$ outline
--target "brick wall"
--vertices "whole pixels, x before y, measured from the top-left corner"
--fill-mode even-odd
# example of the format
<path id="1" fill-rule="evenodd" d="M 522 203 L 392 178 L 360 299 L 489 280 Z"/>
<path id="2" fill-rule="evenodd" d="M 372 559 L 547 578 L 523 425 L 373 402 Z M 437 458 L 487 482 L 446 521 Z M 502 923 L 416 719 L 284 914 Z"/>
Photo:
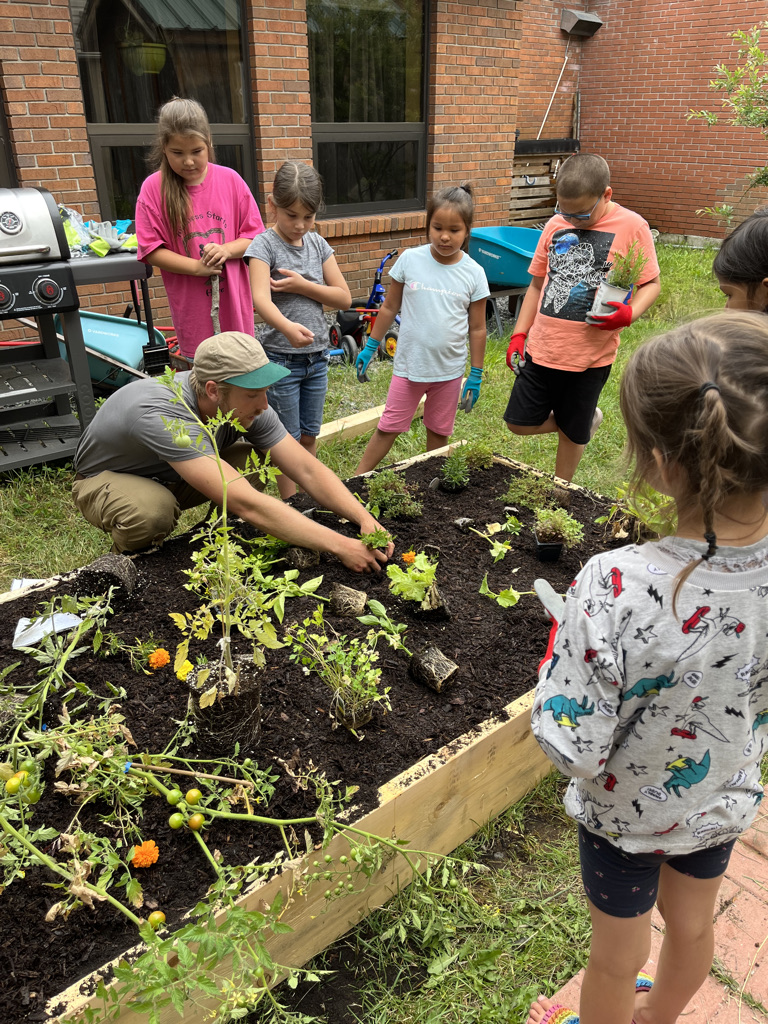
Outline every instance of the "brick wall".
<path id="1" fill-rule="evenodd" d="M 60 203 L 78 210 L 87 219 L 100 217 L 73 38 L 68 0 L 29 0 L 22 3 L 4 2 L 0 7 L 0 53 L 2 96 L 13 155 L 20 187 L 46 187 Z M 82 308 L 121 317 L 131 297 L 128 285 L 87 286 L 78 290 Z M 33 335 L 11 321 L 0 321 L 0 332 L 4 340 L 27 338 L 33 341 Z M 159 278 L 150 287 L 156 297 L 152 310 L 168 322 L 167 300 Z"/>
<path id="2" fill-rule="evenodd" d="M 505 223 L 514 147 L 523 12 L 528 5 L 520 0 L 489 0 L 482 4 L 435 0 L 431 6 L 428 106 L 427 191 L 469 179 L 475 187 L 477 225 Z M 0 26 L 4 34 L 2 81 L 4 104 L 21 185 L 47 184 L 58 200 L 90 217 L 99 216 L 67 0 L 29 0 L 25 3 L 5 3 L 0 10 Z M 257 200 L 266 213 L 266 196 L 276 169 L 285 158 L 312 160 L 305 0 L 252 0 L 244 27 L 251 66 L 253 126 L 259 185 Z M 378 262 L 386 251 L 424 242 L 424 212 L 407 214 L 370 218 L 341 218 L 320 222 L 320 230 L 329 238 L 355 297 L 367 295 Z M 80 290 L 83 308 L 120 316 L 131 297 L 127 286 L 91 286 Z M 150 284 L 155 315 L 159 323 L 169 323 L 167 303 L 158 274 Z M 0 328 L 6 333 L 14 327 L 6 321 Z"/>
<path id="3" fill-rule="evenodd" d="M 518 84 L 517 117 L 513 126 L 519 129 L 521 139 L 536 139 L 541 128 L 541 138 L 567 138 L 573 135 L 574 96 L 577 92 L 581 67 L 583 40 L 578 37 L 570 37 L 560 30 L 561 5 L 548 0 L 528 0 L 522 7 L 522 32 L 519 51 L 520 61 Z M 581 0 L 573 6 L 585 11 L 588 5 Z M 567 54 L 568 59 L 558 87 L 558 80 Z M 554 92 L 554 97 L 550 111 L 546 113 Z"/>
<path id="4" fill-rule="evenodd" d="M 736 206 L 740 220 L 768 200 L 768 190 L 745 193 L 744 175 L 768 161 L 768 145 L 759 130 L 725 126 L 710 128 L 700 121 L 685 121 L 689 108 L 720 111 L 719 95 L 707 87 L 717 63 L 734 64 L 738 45 L 727 34 L 738 28 L 746 29 L 767 19 L 765 3 L 754 0 L 698 0 L 694 3 L 675 0 L 633 0 L 629 17 L 626 4 L 613 0 L 592 0 L 588 8 L 605 22 L 595 36 L 584 43 L 580 84 L 582 100 L 581 129 L 582 149 L 601 153 L 610 162 L 617 200 L 639 211 L 652 225 L 664 231 L 715 236 L 722 233 L 713 220 L 696 216 L 696 209 L 724 202 Z"/>

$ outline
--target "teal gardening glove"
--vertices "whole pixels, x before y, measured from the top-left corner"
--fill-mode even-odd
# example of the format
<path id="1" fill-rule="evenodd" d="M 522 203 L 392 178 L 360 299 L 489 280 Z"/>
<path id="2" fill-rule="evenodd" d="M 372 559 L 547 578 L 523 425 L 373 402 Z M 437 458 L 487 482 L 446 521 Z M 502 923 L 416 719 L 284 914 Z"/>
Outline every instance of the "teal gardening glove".
<path id="1" fill-rule="evenodd" d="M 468 377 L 463 389 L 460 407 L 469 413 L 479 398 L 482 378 L 482 368 L 473 366 Z"/>
<path id="2" fill-rule="evenodd" d="M 378 351 L 379 341 L 369 337 L 365 348 L 361 350 L 356 359 L 356 367 L 357 377 L 360 382 L 368 382 L 367 370 L 371 360 L 376 352 Z"/>

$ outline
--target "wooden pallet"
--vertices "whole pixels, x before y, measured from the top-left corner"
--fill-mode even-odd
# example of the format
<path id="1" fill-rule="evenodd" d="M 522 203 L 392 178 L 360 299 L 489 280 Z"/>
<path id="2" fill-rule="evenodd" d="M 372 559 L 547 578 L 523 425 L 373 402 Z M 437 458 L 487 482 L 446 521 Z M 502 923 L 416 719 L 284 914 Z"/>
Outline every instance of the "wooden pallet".
<path id="1" fill-rule="evenodd" d="M 555 178 L 556 172 L 563 159 L 570 154 L 571 150 L 558 153 L 542 155 L 516 155 L 513 162 L 512 178 L 509 209 L 510 213 L 510 224 L 526 227 L 539 227 L 553 215 L 556 200 L 555 187 Z"/>

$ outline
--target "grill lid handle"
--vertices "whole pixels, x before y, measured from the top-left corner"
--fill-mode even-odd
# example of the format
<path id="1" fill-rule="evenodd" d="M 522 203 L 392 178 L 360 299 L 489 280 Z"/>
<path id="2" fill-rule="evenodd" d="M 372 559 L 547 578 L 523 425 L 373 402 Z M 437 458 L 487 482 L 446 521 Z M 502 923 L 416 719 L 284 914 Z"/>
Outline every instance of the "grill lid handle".
<path id="1" fill-rule="evenodd" d="M 44 255 L 50 253 L 52 247 L 45 245 L 26 245 L 28 246 L 4 247 L 0 248 L 0 258 L 18 256 L 32 254 L 39 254 Z"/>

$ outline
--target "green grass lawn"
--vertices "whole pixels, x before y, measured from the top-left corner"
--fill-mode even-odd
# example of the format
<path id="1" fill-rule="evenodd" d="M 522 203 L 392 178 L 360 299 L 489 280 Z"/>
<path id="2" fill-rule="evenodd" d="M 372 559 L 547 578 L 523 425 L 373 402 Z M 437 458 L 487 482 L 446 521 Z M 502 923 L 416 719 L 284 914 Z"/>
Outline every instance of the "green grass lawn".
<path id="1" fill-rule="evenodd" d="M 350 939 L 359 985 L 352 1017 L 366 1024 L 503 1024 L 524 1019 L 530 999 L 539 991 L 551 993 L 584 964 L 588 948 L 588 917 L 579 882 L 575 832 L 561 811 L 562 782 L 552 775 L 524 800 L 482 830 L 457 853 L 462 857 L 491 864 L 490 870 L 471 876 L 466 894 L 405 893 L 360 926 Z M 78 516 L 70 500 L 71 469 L 42 468 L 6 476 L 0 483 L 0 591 L 6 590 L 13 576 L 46 576 L 82 565 L 109 549 L 109 540 Z M 644 318 L 623 333 L 619 358 L 600 402 L 606 419 L 587 449 L 575 481 L 610 496 L 626 477 L 622 456 L 625 434 L 618 407 L 618 384 L 625 359 L 651 335 L 724 306 L 711 272 L 713 251 L 659 246 L 662 288 L 660 299 Z M 555 437 L 515 438 L 501 421 L 513 377 L 504 364 L 507 338 L 490 335 L 481 399 L 471 414 L 458 413 L 455 439 L 486 439 L 495 451 L 551 472 L 554 467 Z M 392 364 L 378 363 L 368 384 L 358 383 L 352 366 L 332 366 L 325 418 L 329 421 L 384 402 Z M 350 441 L 334 441 L 321 447 L 321 458 L 342 477 L 351 476 L 368 439 L 364 436 Z M 391 460 L 406 458 L 425 450 L 424 428 L 419 421 L 394 444 Z M 318 958 L 317 967 L 337 965 L 339 947 Z M 185 514 L 180 528 L 186 528 L 202 514 L 204 509 Z"/>

